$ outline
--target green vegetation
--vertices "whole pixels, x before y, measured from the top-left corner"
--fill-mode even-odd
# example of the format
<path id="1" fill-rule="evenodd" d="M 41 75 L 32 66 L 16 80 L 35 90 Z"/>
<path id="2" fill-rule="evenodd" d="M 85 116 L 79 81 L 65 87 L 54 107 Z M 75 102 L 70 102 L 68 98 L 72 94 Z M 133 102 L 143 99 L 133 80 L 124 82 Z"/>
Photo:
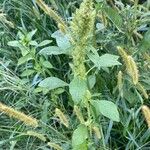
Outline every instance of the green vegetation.
<path id="1" fill-rule="evenodd" d="M 150 149 L 150 110 L 149 106 L 150 84 L 150 1 L 131 0 L 127 1 L 97 0 L 80 0 L 76 1 L 72 0 L 4 0 L 0 2 L 0 103 L 0 149 L 13 150 L 108 150 L 141 150 Z"/>

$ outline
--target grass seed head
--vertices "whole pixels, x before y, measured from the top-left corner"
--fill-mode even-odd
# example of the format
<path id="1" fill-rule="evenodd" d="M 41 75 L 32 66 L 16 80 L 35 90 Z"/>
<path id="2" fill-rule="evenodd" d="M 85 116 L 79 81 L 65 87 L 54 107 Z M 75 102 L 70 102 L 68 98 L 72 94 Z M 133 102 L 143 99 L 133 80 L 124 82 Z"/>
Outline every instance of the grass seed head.
<path id="1" fill-rule="evenodd" d="M 51 8 L 47 5 L 45 3 L 43 0 L 36 0 L 36 2 L 41 9 L 48 15 L 53 19 L 55 20 L 59 28 L 61 23 L 61 27 L 63 27 L 63 31 L 64 29 L 66 33 L 67 29 L 67 26 L 63 19 L 59 16 L 57 12 L 56 12 Z"/>
<path id="2" fill-rule="evenodd" d="M 33 118 L 30 116 L 26 115 L 23 113 L 16 110 L 1 103 L 0 104 L 0 111 L 11 117 L 15 118 L 23 122 L 27 125 L 35 127 L 39 126 L 38 125 L 38 121 L 34 118 Z"/>
<path id="3" fill-rule="evenodd" d="M 149 97 L 146 90 L 145 89 L 139 82 L 137 85 L 137 89 L 142 93 L 145 98 L 146 99 L 150 98 Z"/>
<path id="4" fill-rule="evenodd" d="M 56 116 L 59 117 L 61 123 L 65 125 L 67 127 L 69 127 L 69 123 L 67 118 L 64 114 L 60 109 L 56 108 L 55 111 Z"/>
<path id="5" fill-rule="evenodd" d="M 136 85 L 137 84 L 139 79 L 138 68 L 134 60 L 131 56 L 128 56 L 129 61 L 130 65 L 130 68 L 129 73 L 132 78 L 134 85 Z"/>
<path id="6" fill-rule="evenodd" d="M 77 108 L 79 107 L 75 105 L 74 107 L 74 111 L 77 117 L 82 124 L 86 123 L 85 122 L 85 121 L 81 112 L 79 108 Z"/>
<path id="7" fill-rule="evenodd" d="M 44 135 L 41 134 L 34 131 L 27 131 L 27 135 L 36 137 L 41 140 L 45 142 L 46 141 L 46 137 L 45 139 Z"/>
<path id="8" fill-rule="evenodd" d="M 92 129 L 98 139 L 101 139 L 101 134 L 99 128 L 97 126 L 93 126 Z"/>
<path id="9" fill-rule="evenodd" d="M 149 129 L 150 127 L 150 110 L 148 106 L 144 105 L 143 104 L 142 108 L 141 108 L 146 121 L 148 126 Z"/>
<path id="10" fill-rule="evenodd" d="M 56 149 L 57 150 L 62 150 L 62 149 L 58 144 L 50 142 L 49 142 L 46 144 L 52 148 Z"/>

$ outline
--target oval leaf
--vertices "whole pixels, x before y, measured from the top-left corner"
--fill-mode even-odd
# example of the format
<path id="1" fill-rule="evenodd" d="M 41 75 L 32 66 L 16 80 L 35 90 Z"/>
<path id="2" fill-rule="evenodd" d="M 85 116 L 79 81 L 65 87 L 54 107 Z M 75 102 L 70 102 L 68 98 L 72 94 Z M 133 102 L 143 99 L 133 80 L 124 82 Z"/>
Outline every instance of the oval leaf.
<path id="1" fill-rule="evenodd" d="M 57 55 L 62 54 L 65 52 L 58 47 L 56 46 L 48 46 L 50 47 L 46 47 L 42 49 L 39 53 L 43 55 Z"/>
<path id="2" fill-rule="evenodd" d="M 92 104 L 96 110 L 96 112 L 98 115 L 101 114 L 110 119 L 114 121 L 119 122 L 120 118 L 119 120 L 119 113 L 117 109 L 117 107 L 113 102 L 104 100 L 95 100 L 91 102 L 93 103 Z"/>
<path id="3" fill-rule="evenodd" d="M 57 30 L 59 31 L 54 32 L 52 35 L 53 38 L 55 38 L 57 43 L 58 47 L 64 50 L 68 49 L 71 45 L 68 37 L 66 36 L 68 35 L 64 35 L 61 31 Z"/>
<path id="4" fill-rule="evenodd" d="M 78 104 L 83 98 L 84 97 L 86 92 L 88 88 L 87 89 L 87 84 L 86 80 L 78 79 L 80 78 L 75 77 L 72 81 L 69 86 L 69 90 L 71 95 L 74 102 L 74 103 Z"/>
<path id="5" fill-rule="evenodd" d="M 49 89 L 47 90 L 51 90 L 61 87 L 68 86 L 68 84 L 67 83 L 63 81 L 58 78 L 54 77 L 49 77 L 45 79 L 39 83 L 39 86 L 45 88 Z"/>
<path id="6" fill-rule="evenodd" d="M 119 56 L 110 54 L 105 54 L 101 56 L 99 56 L 91 53 L 89 54 L 88 55 L 89 59 L 93 62 L 96 67 L 100 69 L 102 67 L 111 67 L 117 65 L 121 65 L 120 61 L 119 63 L 118 60 Z"/>
<path id="7" fill-rule="evenodd" d="M 72 141 L 72 145 L 75 150 L 77 146 L 78 147 L 84 143 L 85 142 L 86 142 L 87 137 L 88 139 L 88 130 L 86 126 L 84 125 L 79 125 L 77 129 L 73 132 Z"/>

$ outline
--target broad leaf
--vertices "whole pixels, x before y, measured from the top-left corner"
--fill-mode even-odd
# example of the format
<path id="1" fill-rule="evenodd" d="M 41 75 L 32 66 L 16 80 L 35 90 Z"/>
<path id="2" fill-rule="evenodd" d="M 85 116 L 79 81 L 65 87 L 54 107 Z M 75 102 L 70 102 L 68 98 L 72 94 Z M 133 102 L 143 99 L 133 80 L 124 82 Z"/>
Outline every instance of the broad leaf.
<path id="1" fill-rule="evenodd" d="M 100 114 L 104 115 L 104 116 L 109 118 L 110 119 L 114 121 L 119 122 L 120 118 L 119 120 L 119 113 L 117 109 L 117 107 L 113 102 L 104 100 L 94 100 L 91 102 L 94 107 L 95 108 L 98 115 Z"/>
<path id="2" fill-rule="evenodd" d="M 85 143 L 88 137 L 88 130 L 86 126 L 84 125 L 79 125 L 77 129 L 73 132 L 72 141 L 72 145 L 74 149 L 74 150 L 78 148 L 76 147 L 84 146 L 85 148 L 85 145 L 81 145 Z"/>
<path id="3" fill-rule="evenodd" d="M 72 150 L 88 150 L 88 145 L 87 141 L 83 142 L 82 144 L 74 146 Z M 90 150 L 92 150 L 91 148 Z"/>
<path id="4" fill-rule="evenodd" d="M 75 103 L 77 104 L 78 103 L 83 99 L 88 88 L 87 89 L 87 84 L 86 80 L 80 79 L 77 77 L 75 77 L 72 81 L 69 86 L 69 90 L 71 95 L 74 102 Z"/>
<path id="5" fill-rule="evenodd" d="M 63 81 L 58 78 L 54 77 L 49 77 L 45 79 L 39 83 L 39 86 L 45 88 L 49 89 L 47 90 L 51 90 L 61 87 L 68 86 L 68 84 L 67 83 Z"/>
<path id="6" fill-rule="evenodd" d="M 89 53 L 91 54 L 88 54 L 89 59 L 94 63 L 94 65 L 100 69 L 102 67 L 111 67 L 117 65 L 121 65 L 120 61 L 119 63 L 118 60 L 119 56 L 109 54 L 105 54 L 99 57 L 98 55 L 93 54 Z"/>
<path id="7" fill-rule="evenodd" d="M 57 43 L 58 47 L 64 50 L 68 49 L 71 45 L 68 37 L 58 30 L 59 31 L 54 32 L 52 35 L 53 38 L 55 38 Z"/>

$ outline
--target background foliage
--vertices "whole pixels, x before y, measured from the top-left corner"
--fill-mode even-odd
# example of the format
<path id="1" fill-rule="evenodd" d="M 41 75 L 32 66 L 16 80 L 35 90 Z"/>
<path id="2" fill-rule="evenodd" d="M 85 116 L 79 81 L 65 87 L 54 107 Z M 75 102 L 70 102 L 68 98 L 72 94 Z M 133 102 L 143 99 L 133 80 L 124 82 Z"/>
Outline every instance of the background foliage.
<path id="1" fill-rule="evenodd" d="M 41 126 L 33 130 L 45 136 L 47 142 L 51 141 L 58 144 L 65 150 L 71 149 L 71 142 L 73 131 L 81 138 L 81 132 L 85 132 L 83 125 L 80 132 L 76 130 L 79 123 L 73 112 L 73 101 L 69 92 L 68 85 L 73 77 L 71 66 L 72 60 L 70 56 L 66 55 L 66 51 L 60 51 L 60 47 L 65 49 L 67 45 L 66 39 L 57 33 L 58 28 L 56 22 L 42 11 L 37 5 L 35 0 L 1 0 L 0 4 L 0 92 L 1 102 L 36 118 L 40 121 Z M 112 1 L 98 0 L 93 4 L 97 13 L 95 28 L 95 41 L 93 41 L 97 50 L 96 53 L 99 55 L 91 55 L 86 58 L 86 66 L 89 70 L 89 74 L 88 78 L 94 99 L 107 100 L 115 103 L 118 107 L 120 118 L 115 118 L 118 122 L 113 122 L 111 110 L 112 106 L 107 105 L 104 112 L 108 109 L 108 113 L 101 117 L 100 122 L 102 136 L 101 141 L 94 136 L 95 148 L 90 147 L 96 150 L 107 149 L 145 150 L 150 148 L 150 133 L 140 109 L 143 104 L 149 105 L 149 99 L 145 97 L 141 91 L 133 84 L 130 78 L 126 73 L 124 63 L 117 50 L 117 46 L 123 47 L 129 55 L 133 57 L 138 67 L 139 73 L 139 80 L 149 95 L 150 88 L 150 34 L 150 1 Z M 26 150 L 39 149 L 46 150 L 50 149 L 46 143 L 37 138 L 24 133 L 34 128 L 28 127 L 21 122 L 2 114 L 0 114 L 0 148 L 13 150 L 18 149 L 22 149 Z M 56 10 L 67 23 L 72 19 L 72 15 L 79 6 L 82 1 L 64 0 L 60 2 L 59 0 L 45 0 L 45 3 L 49 5 Z M 61 109 L 67 117 L 69 124 L 68 128 L 61 124 L 55 114 L 55 108 Z M 123 72 L 123 96 L 118 92 L 117 85 L 117 75 L 120 70 Z M 49 77 L 56 77 L 51 80 L 43 82 Z M 99 56 L 106 56 L 101 61 Z M 83 115 L 86 116 L 83 109 Z"/>

